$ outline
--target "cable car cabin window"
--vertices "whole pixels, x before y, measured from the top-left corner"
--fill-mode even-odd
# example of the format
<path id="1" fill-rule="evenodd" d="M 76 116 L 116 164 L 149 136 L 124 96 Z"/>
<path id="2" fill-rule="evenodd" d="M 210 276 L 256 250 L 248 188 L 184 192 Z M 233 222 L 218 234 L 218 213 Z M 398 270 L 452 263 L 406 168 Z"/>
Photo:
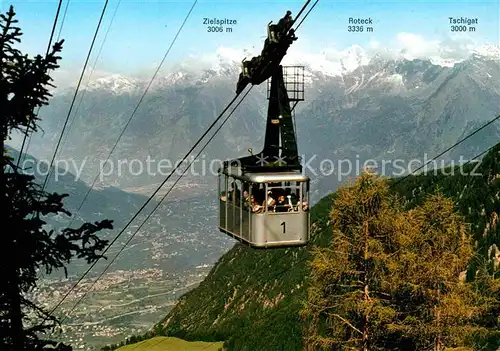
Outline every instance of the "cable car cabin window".
<path id="1" fill-rule="evenodd" d="M 301 206 L 302 211 L 309 211 L 309 205 L 310 201 L 309 196 L 309 182 L 303 182 L 302 184 L 301 182 L 302 190 L 302 200 L 300 208 Z"/>
<path id="2" fill-rule="evenodd" d="M 249 191 L 249 207 L 252 213 L 261 213 L 265 212 L 265 205 L 266 200 L 265 191 L 265 184 L 259 183 L 252 183 L 248 185 Z"/>
<path id="3" fill-rule="evenodd" d="M 228 181 L 227 183 L 229 187 L 229 189 L 227 193 L 227 201 L 231 202 L 235 205 L 239 206 L 241 198 L 241 181 L 237 179 L 231 178 L 233 177 L 228 177 Z"/>
<path id="4" fill-rule="evenodd" d="M 242 200 L 241 198 L 242 209 L 245 211 L 249 211 L 250 205 L 250 188 L 248 183 L 246 182 L 242 182 Z"/>
<path id="5" fill-rule="evenodd" d="M 298 213 L 303 211 L 302 200 L 304 193 L 302 189 L 302 183 L 298 182 L 283 182 L 281 183 L 271 183 L 267 184 L 265 203 L 263 205 L 266 212 L 274 214 L 285 213 L 291 213 L 295 212 Z"/>

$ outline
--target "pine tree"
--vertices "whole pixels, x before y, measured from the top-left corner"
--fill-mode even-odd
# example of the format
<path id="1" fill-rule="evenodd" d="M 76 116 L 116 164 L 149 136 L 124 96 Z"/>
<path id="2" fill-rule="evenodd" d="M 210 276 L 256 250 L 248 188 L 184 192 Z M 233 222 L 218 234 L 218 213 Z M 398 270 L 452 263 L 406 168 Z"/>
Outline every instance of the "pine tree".
<path id="1" fill-rule="evenodd" d="M 459 280 L 460 273 L 465 271 L 473 253 L 470 230 L 460 215 L 455 211 L 453 202 L 441 195 L 429 195 L 423 204 L 405 214 L 404 220 L 398 223 L 397 249 L 393 254 L 388 269 L 391 278 L 387 280 L 388 291 L 391 295 L 393 304 L 397 306 L 398 316 L 389 327 L 400 338 L 410 340 L 418 350 L 443 350 L 447 347 L 462 347 L 467 345 L 474 334 L 483 332 L 488 333 L 487 329 L 476 323 L 477 319 L 488 311 L 491 301 L 476 291 L 472 284 Z"/>
<path id="2" fill-rule="evenodd" d="M 475 338 L 487 339 L 494 332 L 484 322 L 486 316 L 493 314 L 498 302 L 492 294 L 485 295 L 476 285 L 459 280 L 461 272 L 465 271 L 472 256 L 470 229 L 455 211 L 453 202 L 438 194 L 427 197 L 422 205 L 412 210 L 404 210 L 400 202 L 389 195 L 386 181 L 378 177 L 364 173 L 353 185 L 340 188 L 332 210 L 333 239 L 329 248 L 313 250 L 308 297 L 301 315 L 306 319 L 304 344 L 308 350 L 326 349 L 331 350 L 353 349 L 358 350 L 443 350 L 447 347 L 470 347 Z"/>
<path id="3" fill-rule="evenodd" d="M 108 220 L 93 223 L 86 223 L 76 229 L 67 228 L 61 231 L 46 230 L 44 218 L 61 213 L 71 215 L 64 207 L 62 201 L 68 195 L 44 192 L 32 176 L 25 174 L 6 153 L 5 144 L 14 129 L 23 133 L 36 132 L 38 119 L 35 108 L 47 105 L 50 94 L 48 90 L 52 80 L 47 72 L 58 68 L 59 53 L 62 49 L 63 40 L 55 44 L 48 55 L 29 58 L 13 46 L 19 42 L 22 35 L 21 29 L 16 26 L 15 13 L 11 5 L 8 12 L 0 15 L 0 105 L 2 169 L 0 184 L 2 193 L 2 208 L 1 215 L 2 231 L 0 238 L 0 349 L 18 351 L 43 349 L 50 345 L 57 345 L 58 350 L 71 350 L 68 346 L 49 340 L 40 340 L 39 333 L 55 325 L 56 318 L 49 316 L 43 308 L 26 298 L 26 294 L 36 287 L 38 270 L 43 268 L 48 275 L 55 269 L 64 268 L 74 257 L 86 259 L 89 264 L 102 257 L 98 252 L 103 250 L 107 243 L 96 235 L 101 229 L 112 229 L 112 222 Z M 27 317 L 34 313 L 50 323 L 37 325 L 37 321 Z"/>
<path id="4" fill-rule="evenodd" d="M 329 248 L 314 249 L 307 303 L 302 315 L 309 321 L 304 344 L 308 350 L 325 349 L 346 349 L 369 350 L 384 349 L 384 326 L 395 318 L 397 312 L 386 302 L 389 296 L 385 293 L 383 283 L 387 276 L 386 269 L 388 258 L 387 252 L 391 250 L 395 237 L 394 227 L 390 225 L 391 219 L 399 214 L 390 205 L 386 186 L 382 180 L 365 172 L 352 187 L 343 187 L 338 190 L 331 215 L 333 230 L 333 239 Z"/>

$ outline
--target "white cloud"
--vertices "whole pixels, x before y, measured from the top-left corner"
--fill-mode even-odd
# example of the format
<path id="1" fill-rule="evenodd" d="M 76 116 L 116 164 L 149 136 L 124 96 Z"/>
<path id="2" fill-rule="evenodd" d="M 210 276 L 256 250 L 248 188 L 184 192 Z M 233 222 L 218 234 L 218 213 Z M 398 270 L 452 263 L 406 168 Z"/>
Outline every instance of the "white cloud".
<path id="1" fill-rule="evenodd" d="M 370 41 L 367 46 L 363 48 L 357 44 L 346 48 L 339 49 L 334 46 L 322 48 L 319 52 L 310 50 L 304 51 L 302 47 L 292 47 L 283 63 L 288 64 L 303 64 L 315 70 L 320 70 L 329 75 L 337 75 L 347 71 L 351 71 L 361 65 L 367 64 L 374 55 L 389 59 L 429 59 L 433 63 L 445 66 L 450 66 L 467 58 L 474 53 L 478 53 L 492 57 L 496 55 L 500 58 L 500 50 L 498 46 L 490 45 L 481 45 L 465 35 L 450 36 L 441 40 L 435 39 L 427 39 L 417 34 L 403 32 L 395 35 L 394 40 L 390 43 L 384 43 L 374 40 Z"/>
<path id="2" fill-rule="evenodd" d="M 323 70 L 327 74 L 337 74 L 354 69 L 360 65 L 368 63 L 370 58 L 376 55 L 384 58 L 397 59 L 428 59 L 438 65 L 449 66 L 468 58 L 474 53 L 493 57 L 500 58 L 500 45 L 482 45 L 466 35 L 449 36 L 442 39 L 429 39 L 417 34 L 403 32 L 396 34 L 391 43 L 384 43 L 374 40 L 370 41 L 367 46 L 363 48 L 358 45 L 353 45 L 347 48 L 340 49 L 334 46 L 325 47 L 318 50 L 303 50 L 303 47 L 292 47 L 284 61 L 284 64 L 304 64 L 313 69 Z"/>
<path id="3" fill-rule="evenodd" d="M 406 58 L 409 59 L 428 56 L 438 54 L 440 50 L 440 43 L 436 40 L 432 40 L 426 41 L 422 36 L 414 34 L 408 33 L 397 33 L 397 42 L 398 44 L 396 50 Z"/>
<path id="4" fill-rule="evenodd" d="M 397 56 L 408 59 L 413 59 L 417 58 L 424 59 L 445 60 L 450 61 L 450 60 L 459 61 L 465 59 L 482 47 L 482 46 L 471 38 L 465 35 L 459 35 L 447 37 L 441 40 L 431 39 L 433 40 L 427 40 L 420 35 L 402 32 L 397 34 L 396 39 L 396 44 L 392 52 Z"/>
<path id="5" fill-rule="evenodd" d="M 378 41 L 374 40 L 373 40 L 371 41 L 370 42 L 370 48 L 373 49 L 378 49 L 380 47 L 380 43 Z"/>

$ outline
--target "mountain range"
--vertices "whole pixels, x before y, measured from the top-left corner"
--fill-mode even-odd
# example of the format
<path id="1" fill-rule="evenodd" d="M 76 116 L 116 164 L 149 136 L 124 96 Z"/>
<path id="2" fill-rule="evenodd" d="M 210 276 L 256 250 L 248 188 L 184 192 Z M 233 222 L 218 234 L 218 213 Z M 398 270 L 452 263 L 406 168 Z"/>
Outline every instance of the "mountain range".
<path id="1" fill-rule="evenodd" d="M 299 149 L 308 170 L 316 183 L 316 199 L 332 190 L 346 177 L 320 169 L 321 160 L 329 159 L 323 163 L 337 165 L 342 160 L 358 161 L 361 165 L 368 159 L 391 162 L 399 158 L 406 165 L 413 159 L 430 158 L 500 113 L 500 50 L 493 46 L 474 51 L 466 58 L 454 61 L 433 58 L 423 59 L 409 59 L 404 56 L 390 57 L 379 54 L 370 57 L 361 47 L 355 46 L 343 52 L 337 64 L 292 61 L 305 67 L 305 100 L 296 107 L 296 121 Z M 160 173 L 155 167 L 152 172 L 135 175 L 126 166 L 134 159 L 139 159 L 131 170 L 139 174 L 141 161 L 144 169 L 148 156 L 157 163 L 166 158 L 172 165 L 179 161 L 223 109 L 233 96 L 241 59 L 234 52 L 221 50 L 211 67 L 203 69 L 184 62 L 156 77 L 112 154 L 113 174 L 109 168 L 103 170 L 103 183 L 134 191 L 144 190 L 164 179 L 168 172 Z M 58 159 L 74 159 L 79 163 L 86 161 L 81 178 L 87 182 L 92 181 L 131 115 L 150 80 L 111 74 L 92 80 L 77 98 Z M 266 83 L 251 92 L 203 153 L 206 168 L 212 163 L 212 174 L 187 176 L 182 185 L 201 184 L 209 188 L 213 186 L 219 160 L 248 155 L 247 148 L 257 150 L 262 146 L 267 109 Z M 50 105 L 41 112 L 43 133 L 38 133 L 30 143 L 36 146 L 35 156 L 45 159 L 50 158 L 70 106 L 74 87 L 56 89 Z M 494 143 L 500 134 L 499 124 L 494 124 L 445 156 L 443 162 L 473 157 Z M 118 173 L 118 159 L 125 163 Z M 354 170 L 346 176 L 355 175 Z M 387 172 L 395 170 L 389 166 Z"/>

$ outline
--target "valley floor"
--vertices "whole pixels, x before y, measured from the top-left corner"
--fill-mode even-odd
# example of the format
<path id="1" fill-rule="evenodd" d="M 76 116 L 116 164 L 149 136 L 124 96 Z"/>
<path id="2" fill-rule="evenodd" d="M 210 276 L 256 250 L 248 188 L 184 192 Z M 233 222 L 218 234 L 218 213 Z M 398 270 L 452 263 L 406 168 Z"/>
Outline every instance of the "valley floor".
<path id="1" fill-rule="evenodd" d="M 146 350 L 151 351 L 196 351 L 198 350 L 215 351 L 221 350 L 223 343 L 221 342 L 190 342 L 176 338 L 172 337 L 156 337 L 151 339 L 140 342 L 135 344 L 127 345 L 116 350 L 121 351 L 127 351 L 131 350 L 142 351 Z"/>

